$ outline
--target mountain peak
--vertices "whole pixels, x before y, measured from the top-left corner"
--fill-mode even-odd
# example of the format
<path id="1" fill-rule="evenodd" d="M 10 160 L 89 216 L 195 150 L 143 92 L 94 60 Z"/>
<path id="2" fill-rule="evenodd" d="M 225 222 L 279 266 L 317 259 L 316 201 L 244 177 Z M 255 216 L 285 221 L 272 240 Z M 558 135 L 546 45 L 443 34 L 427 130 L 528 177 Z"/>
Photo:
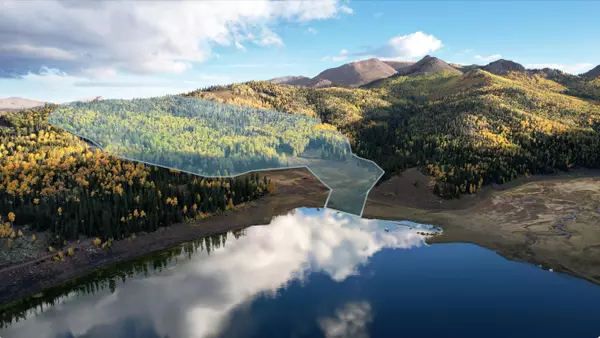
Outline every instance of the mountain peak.
<path id="1" fill-rule="evenodd" d="M 354 87 L 357 86 L 396 74 L 396 70 L 393 67 L 377 58 L 372 58 L 348 63 L 338 67 L 325 70 L 316 76 L 315 79 L 328 80 L 335 84 Z"/>
<path id="2" fill-rule="evenodd" d="M 498 75 L 502 75 L 506 74 L 510 72 L 524 72 L 526 71 L 525 67 L 518 63 L 514 62 L 510 60 L 502 59 L 498 60 L 490 63 L 482 68 L 491 73 Z"/>
<path id="3" fill-rule="evenodd" d="M 436 57 L 425 55 L 422 59 L 415 63 L 398 71 L 400 75 L 406 75 L 411 76 L 441 72 L 450 72 L 458 74 L 461 74 L 462 72 L 456 69 L 444 61 Z"/>

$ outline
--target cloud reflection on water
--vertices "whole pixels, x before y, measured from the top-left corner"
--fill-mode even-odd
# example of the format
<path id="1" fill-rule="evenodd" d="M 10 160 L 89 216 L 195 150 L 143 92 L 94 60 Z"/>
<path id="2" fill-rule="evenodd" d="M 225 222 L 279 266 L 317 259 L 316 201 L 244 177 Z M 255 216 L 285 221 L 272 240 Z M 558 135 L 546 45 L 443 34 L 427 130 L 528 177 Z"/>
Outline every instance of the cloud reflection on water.
<path id="1" fill-rule="evenodd" d="M 232 310 L 249 303 L 259 295 L 267 293 L 274 296 L 293 279 L 302 279 L 311 272 L 323 272 L 336 281 L 342 281 L 351 275 L 374 254 L 384 248 L 411 248 L 424 244 L 424 236 L 416 233 L 424 229 L 395 226 L 392 222 L 367 220 L 325 209 L 319 212 L 305 209 L 300 209 L 287 215 L 274 218 L 269 226 L 258 226 L 247 229 L 246 235 L 212 252 L 209 256 L 202 252 L 173 269 L 168 269 L 146 278 L 129 280 L 123 284 L 119 283 L 115 293 L 100 292 L 96 294 L 73 296 L 51 310 L 13 325 L 1 336 L 44 337 L 107 337 L 101 332 L 110 332 L 112 338 L 117 330 L 98 330 L 97 326 L 122 325 L 123 318 L 150 318 L 159 337 L 198 337 L 217 336 L 224 325 L 228 325 L 228 317 Z M 341 321 L 358 317 L 344 315 L 349 311 L 357 308 L 367 315 L 362 321 L 370 321 L 370 312 L 366 310 L 364 303 L 351 303 L 339 311 L 337 319 L 321 319 L 320 324 L 327 334 L 327 327 L 334 332 L 341 328 L 358 330 L 357 323 L 341 325 Z M 332 333 L 327 336 L 340 337 Z M 128 338 L 136 338 L 129 333 Z"/>
<path id="2" fill-rule="evenodd" d="M 342 308 L 337 310 L 335 318 L 325 318 L 319 319 L 319 324 L 326 338 L 368 338 L 369 336 L 367 325 L 372 321 L 371 306 L 368 302 L 363 301 L 361 302 L 347 302 Z"/>

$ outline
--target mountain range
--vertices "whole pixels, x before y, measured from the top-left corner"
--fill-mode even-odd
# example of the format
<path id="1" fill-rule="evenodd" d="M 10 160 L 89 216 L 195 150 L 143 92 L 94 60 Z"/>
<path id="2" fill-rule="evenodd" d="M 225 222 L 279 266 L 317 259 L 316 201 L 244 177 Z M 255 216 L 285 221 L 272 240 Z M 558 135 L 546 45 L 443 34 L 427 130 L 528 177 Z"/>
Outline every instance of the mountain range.
<path id="1" fill-rule="evenodd" d="M 340 87 L 358 87 L 393 76 L 416 76 L 441 72 L 447 72 L 457 74 L 465 73 L 477 69 L 481 69 L 496 75 L 505 75 L 511 72 L 531 73 L 525 67 L 518 63 L 509 60 L 501 59 L 485 65 L 464 65 L 448 63 L 438 58 L 427 55 L 418 61 L 390 61 L 374 58 L 348 63 L 334 68 L 326 69 L 313 78 L 302 76 L 286 76 L 267 80 L 272 83 L 316 88 L 333 86 Z M 593 69 L 578 76 L 588 78 L 594 78 L 600 76 L 600 65 Z"/>
<path id="2" fill-rule="evenodd" d="M 589 91 L 593 92 L 597 90 L 596 86 L 590 88 L 584 84 L 585 89 L 575 88 L 582 85 L 572 84 L 583 79 L 593 80 L 600 76 L 600 65 L 583 74 L 573 75 L 554 69 L 549 68 L 530 70 L 518 63 L 508 60 L 500 59 L 485 65 L 465 65 L 448 63 L 438 58 L 427 55 L 418 61 L 382 60 L 375 58 L 351 62 L 337 67 L 326 69 L 313 78 L 302 76 L 285 76 L 271 79 L 267 81 L 279 85 L 289 85 L 315 88 L 332 87 L 341 87 L 352 88 L 364 86 L 369 87 L 377 86 L 379 81 L 384 79 L 402 76 L 408 76 L 412 77 L 442 72 L 456 75 L 466 73 L 478 69 L 497 75 L 505 75 L 510 73 L 541 74 L 559 83 L 570 82 L 569 88 L 573 92 L 580 91 L 582 96 L 595 97 L 588 95 Z M 0 98 L 0 111 L 16 111 L 45 105 L 47 102 L 17 97 Z M 84 102 L 104 99 L 99 96 L 74 101 Z"/>
<path id="3" fill-rule="evenodd" d="M 573 75 L 554 69 L 528 69 L 513 61 L 501 59 L 484 66 L 474 65 L 453 65 L 432 56 L 427 56 L 417 62 L 396 65 L 397 70 L 383 60 L 373 59 L 354 62 L 324 71 L 312 79 L 302 78 L 302 84 L 286 85 L 285 79 L 276 80 L 279 84 L 266 81 L 254 81 L 226 86 L 218 86 L 192 92 L 185 95 L 228 103 L 318 117 L 325 123 L 333 125 L 350 139 L 356 154 L 374 161 L 385 170 L 387 177 L 402 172 L 407 168 L 417 167 L 435 178 L 434 193 L 444 197 L 455 197 L 476 192 L 483 185 L 493 183 L 502 184 L 523 175 L 544 174 L 570 170 L 575 167 L 600 168 L 600 77 L 594 77 L 599 67 L 580 75 Z M 329 88 L 311 88 L 314 82 L 329 83 Z"/>

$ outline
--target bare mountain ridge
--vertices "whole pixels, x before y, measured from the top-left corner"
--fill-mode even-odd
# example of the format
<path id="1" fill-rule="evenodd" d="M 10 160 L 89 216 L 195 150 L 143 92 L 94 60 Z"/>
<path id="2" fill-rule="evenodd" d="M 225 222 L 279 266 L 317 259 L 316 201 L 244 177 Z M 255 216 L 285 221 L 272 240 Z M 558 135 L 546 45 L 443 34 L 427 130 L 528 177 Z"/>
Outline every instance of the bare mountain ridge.
<path id="1" fill-rule="evenodd" d="M 18 111 L 43 106 L 47 104 L 52 104 L 54 103 L 34 100 L 25 98 L 17 97 L 10 97 L 8 98 L 0 98 L 0 112 Z M 104 97 L 98 96 L 87 98 L 64 103 L 65 104 L 76 102 L 83 102 L 102 101 Z"/>
<path id="2" fill-rule="evenodd" d="M 427 55 L 422 59 L 414 64 L 399 70 L 398 73 L 399 76 L 415 76 L 440 72 L 449 72 L 459 74 L 463 73 L 461 71 L 451 66 L 451 65 L 440 59 Z"/>
<path id="3" fill-rule="evenodd" d="M 0 111 L 15 111 L 32 108 L 40 106 L 45 106 L 46 102 L 39 101 L 28 99 L 17 97 L 11 97 L 5 98 L 0 99 Z"/>
<path id="4" fill-rule="evenodd" d="M 296 85 L 314 87 L 338 86 L 343 87 L 356 87 L 392 76 L 415 76 L 445 71 L 454 73 L 461 74 L 462 72 L 439 58 L 428 56 L 417 62 L 411 61 L 399 61 L 393 60 L 385 61 L 375 58 L 348 63 L 334 68 L 327 69 L 320 73 L 312 79 L 302 76 L 289 76 L 277 78 L 268 81 L 278 84 Z"/>
<path id="5" fill-rule="evenodd" d="M 501 75 L 506 74 L 510 72 L 525 72 L 527 71 L 524 66 L 515 62 L 508 60 L 502 59 L 489 63 L 487 66 L 483 67 L 483 69 L 489 72 L 497 75 Z"/>
<path id="6" fill-rule="evenodd" d="M 302 76 L 287 76 L 269 80 L 269 82 L 280 84 L 295 85 L 314 87 L 339 86 L 346 87 L 357 87 L 364 84 L 396 74 L 398 70 L 412 65 L 416 62 L 410 61 L 385 61 L 375 58 L 365 60 L 357 61 L 345 64 L 338 67 L 327 69 L 320 73 L 312 79 Z"/>
<path id="7" fill-rule="evenodd" d="M 319 79 L 327 79 L 333 83 L 351 87 L 359 86 L 366 83 L 379 79 L 388 77 L 392 75 L 396 74 L 396 70 L 391 66 L 381 60 L 374 58 L 366 60 L 348 63 L 338 67 L 325 70 L 315 77 Z"/>

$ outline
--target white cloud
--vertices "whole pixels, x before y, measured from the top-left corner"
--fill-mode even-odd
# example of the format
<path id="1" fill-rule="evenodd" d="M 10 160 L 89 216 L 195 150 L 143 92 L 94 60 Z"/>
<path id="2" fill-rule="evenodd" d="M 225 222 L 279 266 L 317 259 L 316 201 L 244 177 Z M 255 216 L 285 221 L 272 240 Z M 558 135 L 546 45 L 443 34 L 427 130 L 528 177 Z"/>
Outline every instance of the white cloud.
<path id="1" fill-rule="evenodd" d="M 498 54 L 492 54 L 494 55 L 485 56 L 479 55 L 475 55 L 474 58 L 479 60 L 488 62 L 489 61 L 494 61 L 502 58 L 502 55 Z"/>
<path id="2" fill-rule="evenodd" d="M 215 84 L 220 84 L 229 83 L 234 80 L 228 76 L 200 73 L 194 75 L 194 79 L 178 79 L 174 80 L 156 77 L 130 75 L 108 78 L 101 78 L 93 79 L 82 77 L 70 76 L 65 74 L 59 77 L 46 75 L 30 74 L 26 77 L 31 80 L 34 79 L 41 82 L 54 80 L 58 83 L 68 83 L 75 87 L 102 88 L 165 88 L 178 89 L 180 92 L 187 88 L 196 88 L 204 86 L 208 83 Z M 49 77 L 54 79 L 45 79 Z"/>
<path id="3" fill-rule="evenodd" d="M 27 74 L 18 79 L 3 79 L 0 83 L 0 91 L 6 96 L 26 96 L 21 92 L 36 93 L 34 98 L 49 102 L 62 103 L 87 97 L 102 96 L 107 99 L 111 98 L 126 99 L 157 96 L 180 93 L 211 85 L 237 82 L 238 79 L 220 74 L 201 73 L 172 79 L 150 75 L 118 74 L 112 69 L 108 68 L 84 69 L 81 75 L 71 75 L 57 69 L 43 67 L 39 72 Z"/>
<path id="4" fill-rule="evenodd" d="M 378 12 L 373 14 L 374 18 L 379 18 L 383 16 L 383 13 L 382 12 Z"/>
<path id="5" fill-rule="evenodd" d="M 34 58 L 43 58 L 51 60 L 73 60 L 77 59 L 77 55 L 68 51 L 58 48 L 53 47 L 35 46 L 30 45 L 26 44 L 13 44 L 11 45 L 4 45 L 0 46 L 0 52 L 5 53 L 13 53 L 27 55 Z"/>
<path id="6" fill-rule="evenodd" d="M 352 14 L 354 13 L 353 9 L 345 5 L 343 5 L 340 7 L 340 11 L 347 14 Z"/>
<path id="7" fill-rule="evenodd" d="M 274 218 L 269 226 L 258 226 L 247 229 L 245 235 L 221 248 L 212 251 L 210 255 L 199 253 L 189 261 L 180 262 L 176 269 L 165 269 L 159 274 L 140 280 L 133 279 L 124 284 L 118 282 L 117 291 L 112 294 L 106 292 L 92 295 L 70 295 L 59 306 L 14 324 L 4 332 L 6 336 L 38 337 L 69 333 L 78 336 L 98 327 L 114 325 L 125 317 L 150 318 L 158 336 L 189 337 L 198 338 L 218 335 L 222 325 L 226 324 L 231 311 L 263 294 L 274 295 L 293 280 L 304 280 L 309 272 L 323 272 L 339 283 L 357 272 L 358 267 L 383 248 L 409 248 L 424 245 L 424 237 L 416 233 L 423 230 L 396 226 L 389 222 L 361 219 L 325 210 L 314 215 L 298 212 Z M 338 332 L 360 332 L 371 319 L 370 306 L 363 302 L 350 302 L 337 311 L 335 318 L 320 320 L 321 327 L 333 337 L 339 337 Z M 390 232 L 383 231 L 384 227 L 390 228 Z"/>
<path id="8" fill-rule="evenodd" d="M 348 9 L 346 5 L 341 5 L 339 0 L 300 0 L 296 1 L 273 1 L 269 4 L 275 8 L 274 12 L 282 16 L 283 18 L 298 21 L 306 21 L 324 19 L 335 17 L 339 13 L 348 13 Z M 254 1 L 250 1 L 250 3 L 254 3 Z"/>
<path id="9" fill-rule="evenodd" d="M 237 49 L 242 51 L 246 51 L 246 47 L 243 45 L 238 41 L 237 42 L 236 40 L 235 45 Z"/>
<path id="10" fill-rule="evenodd" d="M 590 63 L 581 63 L 569 65 L 565 64 L 543 63 L 537 64 L 526 64 L 525 67 L 529 69 L 541 69 L 546 68 L 557 69 L 568 73 L 575 74 L 579 74 L 584 73 L 594 67 L 594 64 Z"/>
<path id="11" fill-rule="evenodd" d="M 370 304 L 365 301 L 360 302 L 350 302 L 345 304 L 342 308 L 337 310 L 335 318 L 323 318 L 318 320 L 320 326 L 324 333 L 326 338 L 368 338 L 369 336 L 367 326 L 372 320 L 372 312 Z"/>
<path id="12" fill-rule="evenodd" d="M 319 31 L 314 28 L 310 27 L 307 30 L 308 33 L 314 35 L 316 35 L 318 32 Z"/>
<path id="13" fill-rule="evenodd" d="M 321 57 L 321 61 L 328 62 L 338 62 L 343 61 L 347 59 L 349 54 L 348 50 L 344 49 L 341 49 L 338 55 L 330 56 L 326 56 L 322 58 Z"/>
<path id="14" fill-rule="evenodd" d="M 73 1 L 48 0 L 39 2 L 23 1 L 0 2 L 0 33 L 1 48 L 0 57 L 0 76 L 19 76 L 37 71 L 43 67 L 57 68 L 69 73 L 75 73 L 87 68 L 111 68 L 119 72 L 144 73 L 176 73 L 189 70 L 193 64 L 214 56 L 213 49 L 215 45 L 240 47 L 242 42 L 249 40 L 261 46 L 283 45 L 283 41 L 272 29 L 278 21 L 285 20 L 298 22 L 334 18 L 340 13 L 348 13 L 348 8 L 338 0 L 266 1 L 267 0 L 214 2 L 198 1 Z"/>
<path id="15" fill-rule="evenodd" d="M 257 39 L 252 40 L 252 42 L 260 46 L 269 46 L 273 45 L 278 46 L 283 46 L 283 42 L 281 38 L 267 27 L 263 27 L 262 33 L 261 34 L 259 38 Z"/>
<path id="16" fill-rule="evenodd" d="M 339 62 L 343 61 L 347 59 L 347 56 L 326 56 L 322 58 L 321 57 L 321 61 L 328 62 Z"/>
<path id="17" fill-rule="evenodd" d="M 422 57 L 439 49 L 444 46 L 441 41 L 434 36 L 419 31 L 411 34 L 401 36 L 397 36 L 391 39 L 384 45 L 377 48 L 367 47 L 363 47 L 363 51 L 354 53 L 352 54 L 358 56 L 373 55 L 378 57 L 399 58 L 409 58 Z"/>
<path id="18" fill-rule="evenodd" d="M 98 67 L 96 68 L 86 68 L 81 70 L 82 74 L 87 76 L 91 78 L 109 78 L 117 76 L 117 72 L 114 68 L 106 67 Z"/>

